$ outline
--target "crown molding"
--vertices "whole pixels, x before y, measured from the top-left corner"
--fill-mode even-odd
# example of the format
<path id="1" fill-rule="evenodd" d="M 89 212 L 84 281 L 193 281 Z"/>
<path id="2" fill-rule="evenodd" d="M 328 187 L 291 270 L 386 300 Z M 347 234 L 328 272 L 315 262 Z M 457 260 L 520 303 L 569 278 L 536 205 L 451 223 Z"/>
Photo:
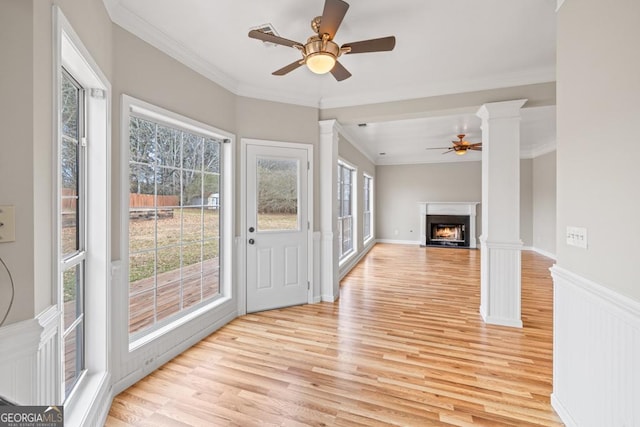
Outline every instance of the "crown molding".
<path id="1" fill-rule="evenodd" d="M 338 131 L 345 139 L 348 142 L 358 151 L 374 165 L 376 165 L 376 162 L 364 148 L 362 144 L 355 138 L 343 127 L 339 124 Z"/>
<path id="2" fill-rule="evenodd" d="M 106 8 L 112 21 L 134 35 L 212 81 L 218 84 L 227 90 L 235 94 L 238 94 L 238 82 L 223 72 L 212 63 L 204 59 L 182 44 L 167 35 L 161 30 L 140 17 L 121 4 L 120 0 L 103 0 Z"/>
<path id="3" fill-rule="evenodd" d="M 397 101 L 479 91 L 552 82 L 556 82 L 556 71 L 554 66 L 539 69 L 467 80 L 463 82 L 451 80 L 435 86 L 431 83 L 427 83 L 423 86 L 407 86 L 382 92 L 370 91 L 359 94 L 322 98 L 319 105 L 320 109 L 328 109 Z"/>
<path id="4" fill-rule="evenodd" d="M 311 95 L 307 96 L 297 96 L 280 91 L 239 83 L 237 89 L 234 93 L 239 96 L 275 102 L 283 103 L 316 108 L 320 107 L 319 98 Z"/>
<path id="5" fill-rule="evenodd" d="M 556 150 L 556 141 L 554 141 L 544 144 L 536 146 L 526 150 L 521 150 L 520 159 L 533 159 L 552 152 Z"/>
<path id="6" fill-rule="evenodd" d="M 391 166 L 414 165 L 432 164 L 455 163 L 464 163 L 481 162 L 481 159 L 465 158 L 466 159 L 459 158 L 465 156 L 458 156 L 454 154 L 451 159 L 435 160 L 418 160 L 414 157 L 406 156 L 399 156 L 394 158 L 384 159 L 378 159 L 378 161 L 373 163 L 377 166 Z M 453 156 L 456 156 L 454 159 Z"/>
<path id="7" fill-rule="evenodd" d="M 358 94 L 331 96 L 323 98 L 312 94 L 293 94 L 240 82 L 222 71 L 214 64 L 206 60 L 182 44 L 168 36 L 160 29 L 154 26 L 124 6 L 120 0 L 103 0 L 110 17 L 113 22 L 173 58 L 236 95 L 246 97 L 324 109 L 346 107 L 452 94 L 551 82 L 555 81 L 555 67 L 549 67 L 469 80 L 462 82 L 453 80 L 436 85 L 430 82 L 420 86 L 406 86 L 382 92 L 364 91 Z"/>

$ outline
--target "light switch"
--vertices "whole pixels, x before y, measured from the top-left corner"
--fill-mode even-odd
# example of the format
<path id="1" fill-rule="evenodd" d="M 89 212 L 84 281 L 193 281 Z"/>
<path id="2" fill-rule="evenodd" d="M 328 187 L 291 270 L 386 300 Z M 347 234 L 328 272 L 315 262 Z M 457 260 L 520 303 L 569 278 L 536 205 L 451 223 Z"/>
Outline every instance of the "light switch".
<path id="1" fill-rule="evenodd" d="M 566 243 L 569 245 L 587 249 L 587 242 L 588 244 L 587 235 L 587 229 L 582 227 L 567 226 L 566 231 Z"/>
<path id="2" fill-rule="evenodd" d="M 14 206 L 0 205 L 0 243 L 9 242 L 15 241 L 15 210 Z"/>

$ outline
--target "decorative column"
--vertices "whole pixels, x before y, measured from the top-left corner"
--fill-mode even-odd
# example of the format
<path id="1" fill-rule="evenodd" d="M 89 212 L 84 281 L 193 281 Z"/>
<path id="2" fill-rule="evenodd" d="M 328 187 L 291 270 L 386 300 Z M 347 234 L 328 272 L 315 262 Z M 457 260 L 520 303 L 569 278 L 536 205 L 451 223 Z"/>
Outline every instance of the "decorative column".
<path id="1" fill-rule="evenodd" d="M 320 289 L 322 302 L 334 302 L 339 296 L 337 231 L 337 177 L 338 143 L 339 134 L 338 129 L 338 124 L 336 120 L 324 120 L 319 122 L 320 130 L 320 168 L 319 172 L 320 178 L 320 208 L 321 254 Z"/>
<path id="2" fill-rule="evenodd" d="M 481 247 L 481 294 L 480 313 L 486 323 L 514 327 L 522 327 L 521 312 L 521 255 L 522 243 L 520 235 L 520 110 L 527 99 L 483 104 L 476 114 L 482 121 L 482 233 L 480 237 Z"/>

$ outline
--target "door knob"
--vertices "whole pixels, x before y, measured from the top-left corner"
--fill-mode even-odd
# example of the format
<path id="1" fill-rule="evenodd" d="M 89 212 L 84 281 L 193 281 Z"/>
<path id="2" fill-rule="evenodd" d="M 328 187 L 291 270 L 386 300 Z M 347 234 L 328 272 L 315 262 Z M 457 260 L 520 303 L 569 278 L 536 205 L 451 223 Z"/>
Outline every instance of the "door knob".
<path id="1" fill-rule="evenodd" d="M 248 242 L 251 246 L 252 245 L 255 243 L 255 240 L 253 239 L 249 239 Z"/>
<path id="2" fill-rule="evenodd" d="M 250 227 L 249 230 L 249 232 L 253 233 L 255 230 L 255 228 L 254 227 Z"/>

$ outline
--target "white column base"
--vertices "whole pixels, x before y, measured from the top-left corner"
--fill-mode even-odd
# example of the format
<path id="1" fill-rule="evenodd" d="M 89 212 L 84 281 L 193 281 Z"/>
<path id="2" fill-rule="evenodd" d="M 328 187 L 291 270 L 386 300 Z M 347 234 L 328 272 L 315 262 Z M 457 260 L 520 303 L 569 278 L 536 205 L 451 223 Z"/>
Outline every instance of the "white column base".
<path id="1" fill-rule="evenodd" d="M 484 321 L 489 324 L 522 328 L 521 311 L 521 252 L 522 242 L 508 243 L 485 242 L 481 236 L 481 298 L 480 313 Z"/>
<path id="2" fill-rule="evenodd" d="M 330 232 L 322 232 L 322 237 L 321 241 L 322 249 L 322 260 L 321 258 L 322 271 L 320 276 L 321 280 L 321 300 L 324 302 L 334 302 L 338 299 L 339 293 L 338 268 L 337 263 L 334 258 L 334 254 L 337 253 L 334 249 L 336 242 L 334 233 Z"/>

